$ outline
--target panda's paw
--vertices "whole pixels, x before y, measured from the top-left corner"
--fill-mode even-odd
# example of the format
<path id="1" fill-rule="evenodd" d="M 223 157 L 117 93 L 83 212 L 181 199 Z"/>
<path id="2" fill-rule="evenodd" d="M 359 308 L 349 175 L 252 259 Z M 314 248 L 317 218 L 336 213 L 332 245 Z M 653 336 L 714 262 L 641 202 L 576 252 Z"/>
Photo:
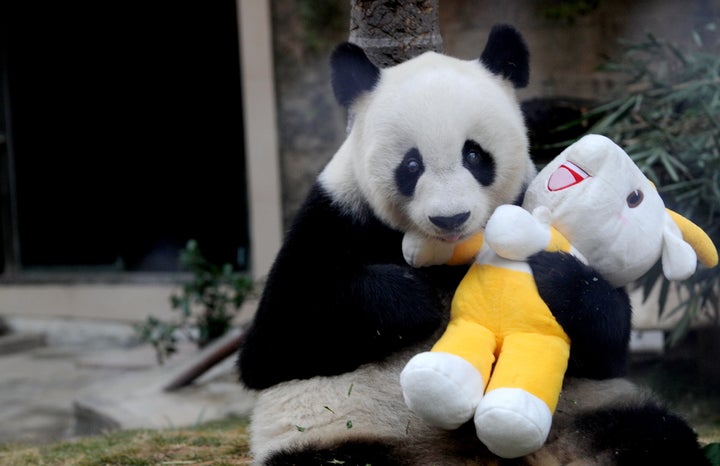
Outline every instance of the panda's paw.
<path id="1" fill-rule="evenodd" d="M 453 254 L 454 248 L 454 244 L 431 239 L 412 232 L 406 232 L 403 238 L 402 245 L 403 255 L 407 263 L 414 267 L 421 267 L 445 264 L 449 262 Z"/>
<path id="2" fill-rule="evenodd" d="M 524 390 L 517 388 L 498 388 L 487 393 L 478 405 L 474 419 L 477 436 L 490 451 L 503 458 L 515 458 L 529 454 L 541 448 L 546 440 L 551 426 L 552 414 L 547 405 L 537 397 Z"/>
<path id="3" fill-rule="evenodd" d="M 409 409 L 431 425 L 446 429 L 456 429 L 472 418 L 476 408 L 482 397 L 483 389 L 482 375 L 469 363 L 461 357 L 449 353 L 433 352 L 424 352 L 413 357 L 407 364 L 401 373 L 400 380 L 404 399 Z"/>

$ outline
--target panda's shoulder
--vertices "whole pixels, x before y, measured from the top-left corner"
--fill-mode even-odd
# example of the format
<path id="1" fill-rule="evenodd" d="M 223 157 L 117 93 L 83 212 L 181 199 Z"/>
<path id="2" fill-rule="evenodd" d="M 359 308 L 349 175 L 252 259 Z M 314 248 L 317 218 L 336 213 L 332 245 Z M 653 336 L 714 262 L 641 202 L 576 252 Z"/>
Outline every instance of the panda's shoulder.
<path id="1" fill-rule="evenodd" d="M 368 205 L 361 202 L 350 204 L 343 202 L 338 193 L 330 190 L 320 182 L 316 182 L 296 215 L 292 225 L 287 233 L 281 255 L 312 252 L 318 265 L 322 264 L 322 258 L 333 260 L 385 256 L 384 260 L 394 262 L 402 259 L 400 244 L 402 239 L 402 233 L 391 228 L 381 222 Z"/>

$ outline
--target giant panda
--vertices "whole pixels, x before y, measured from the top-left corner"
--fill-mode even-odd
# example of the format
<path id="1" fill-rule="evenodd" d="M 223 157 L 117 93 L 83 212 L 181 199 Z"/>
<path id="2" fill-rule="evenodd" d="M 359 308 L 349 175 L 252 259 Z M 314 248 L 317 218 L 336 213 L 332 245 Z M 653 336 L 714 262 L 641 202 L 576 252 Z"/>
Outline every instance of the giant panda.
<path id="1" fill-rule="evenodd" d="M 402 234 L 412 231 L 440 241 L 457 243 L 481 229 L 496 205 L 520 201 L 524 187 L 536 172 L 528 153 L 527 131 L 514 90 L 529 82 L 528 48 L 515 28 L 501 24 L 493 28 L 478 60 L 460 60 L 431 51 L 382 71 L 373 65 L 359 47 L 348 43 L 340 45 L 331 56 L 332 85 L 338 102 L 348 110 L 348 137 L 318 177 L 287 234 L 273 266 L 237 362 L 242 384 L 258 392 L 249 430 L 251 453 L 257 465 L 474 465 L 501 464 L 652 464 L 655 459 L 683 458 L 678 464 L 705 464 L 693 430 L 639 388 L 622 379 L 630 325 L 630 304 L 625 293 L 612 287 L 570 256 L 544 252 L 531 259 L 540 292 L 573 341 L 568 376 L 547 445 L 532 455 L 513 461 L 496 458 L 476 439 L 473 426 L 447 431 L 427 426 L 404 405 L 398 375 L 411 356 L 430 347 L 448 320 L 450 298 L 468 267 L 446 265 L 412 268 L 403 260 Z M 572 284 L 560 297 L 554 291 Z"/>

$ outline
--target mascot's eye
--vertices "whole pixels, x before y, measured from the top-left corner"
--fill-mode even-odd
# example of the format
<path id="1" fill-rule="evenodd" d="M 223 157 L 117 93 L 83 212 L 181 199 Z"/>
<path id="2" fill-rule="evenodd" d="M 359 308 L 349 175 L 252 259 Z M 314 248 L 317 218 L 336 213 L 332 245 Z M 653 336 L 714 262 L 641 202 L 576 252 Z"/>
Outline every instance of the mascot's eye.
<path id="1" fill-rule="evenodd" d="M 488 186 L 494 181 L 495 171 L 495 164 L 491 155 L 487 152 L 476 142 L 472 140 L 466 140 L 462 150 L 463 166 L 472 173 L 472 174 L 481 185 Z"/>
<path id="2" fill-rule="evenodd" d="M 626 200 L 627 204 L 630 208 L 634 208 L 641 204 L 643 200 L 644 196 L 641 190 L 636 190 L 631 193 L 628 196 Z"/>
<path id="3" fill-rule="evenodd" d="M 420 177 L 424 171 L 424 166 L 420 152 L 417 148 L 413 148 L 406 153 L 403 159 L 395 170 L 395 182 L 399 191 L 402 195 L 410 197 L 414 194 L 415 187 Z"/>

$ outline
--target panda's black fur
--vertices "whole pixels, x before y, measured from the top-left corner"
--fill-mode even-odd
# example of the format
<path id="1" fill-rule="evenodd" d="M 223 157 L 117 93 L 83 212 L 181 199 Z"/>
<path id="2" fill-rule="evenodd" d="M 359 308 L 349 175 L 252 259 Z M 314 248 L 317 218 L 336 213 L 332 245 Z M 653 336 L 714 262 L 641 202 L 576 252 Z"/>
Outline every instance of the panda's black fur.
<path id="1" fill-rule="evenodd" d="M 333 198 L 317 182 L 300 210 L 270 273 L 253 326 L 248 334 L 240 360 L 240 372 L 244 383 L 252 389 L 263 389 L 287 380 L 340 374 L 353 370 L 362 364 L 379 360 L 399 349 L 428 338 L 444 323 L 444 301 L 448 298 L 464 272 L 462 267 L 436 267 L 412 269 L 405 263 L 400 247 L 402 234 L 386 226 L 368 211 L 361 216 L 344 212 L 333 204 Z"/>
<path id="2" fill-rule="evenodd" d="M 648 464 L 656 458 L 683 458 L 678 464 L 706 464 L 693 431 L 681 419 L 665 410 L 645 391 L 623 379 L 630 326 L 630 305 L 625 291 L 612 288 L 591 269 L 565 255 L 541 253 L 530 260 L 540 292 L 572 340 L 571 361 L 548 441 L 540 451 L 515 461 L 496 458 L 477 440 L 472 425 L 448 432 L 428 426 L 404 406 L 398 376 L 410 356 L 427 349 L 445 328 L 451 296 L 467 268 L 463 266 L 409 267 L 402 256 L 402 234 L 412 228 L 429 235 L 460 237 L 482 225 L 496 205 L 516 200 L 534 171 L 527 155 L 526 131 L 512 89 L 528 83 L 528 50 L 519 34 L 509 26 L 494 27 L 479 61 L 460 63 L 436 54 L 425 54 L 391 74 L 374 67 L 357 46 L 341 44 L 331 58 L 333 85 L 337 100 L 348 109 L 351 126 L 349 137 L 319 177 L 291 227 L 271 271 L 253 323 L 246 336 L 238 363 L 242 382 L 259 393 L 251 421 L 251 450 L 257 465 L 384 465 L 581 464 Z M 485 88 L 487 102 L 456 95 L 465 83 L 465 72 Z M 393 101 L 393 92 L 405 92 L 404 77 L 414 101 Z M 378 109 L 372 99 L 377 91 L 392 102 Z M 463 130 L 443 126 L 446 120 L 469 126 Z M 379 127 L 367 121 L 368 112 L 382 121 Z M 411 123 L 428 124 L 415 133 Z M 358 154 L 369 144 L 373 152 Z M 471 200 L 453 198 L 465 193 Z M 480 198 L 486 204 L 475 210 Z M 462 189 L 453 192 L 455 181 Z"/>
<path id="3" fill-rule="evenodd" d="M 528 261 L 535 275 L 540 278 L 537 282 L 538 290 L 545 301 L 552 310 L 554 316 L 568 334 L 573 336 L 570 359 L 568 363 L 567 373 L 577 377 L 604 379 L 624 376 L 626 368 L 631 328 L 630 302 L 627 293 L 614 288 L 590 267 L 580 262 L 569 254 L 542 252 L 530 257 Z M 564 283 L 562 292 L 558 292 L 557 283 Z M 562 277 L 575 277 L 572 281 Z M 613 310 L 607 313 L 605 309 Z"/>

